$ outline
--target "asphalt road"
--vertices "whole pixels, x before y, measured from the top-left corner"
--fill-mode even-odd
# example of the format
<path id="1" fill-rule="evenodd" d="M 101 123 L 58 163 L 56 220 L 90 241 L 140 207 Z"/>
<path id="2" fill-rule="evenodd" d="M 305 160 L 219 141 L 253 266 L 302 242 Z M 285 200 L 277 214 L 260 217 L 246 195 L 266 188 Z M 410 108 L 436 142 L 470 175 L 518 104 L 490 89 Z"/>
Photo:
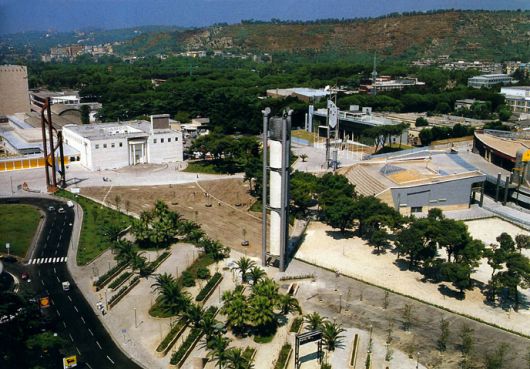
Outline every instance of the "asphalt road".
<path id="1" fill-rule="evenodd" d="M 29 259 L 24 263 L 7 264 L 5 268 L 19 276 L 24 272 L 29 272 L 31 282 L 20 282 L 28 283 L 38 296 L 49 296 L 51 300 L 51 306 L 46 309 L 57 321 L 57 333 L 66 339 L 70 340 L 76 351 L 70 353 L 78 356 L 78 368 L 99 369 L 140 369 L 141 367 L 131 360 L 117 347 L 76 285 L 67 268 L 66 258 L 72 231 L 72 226 L 75 216 L 73 209 L 69 208 L 63 203 L 52 199 L 38 198 L 24 198 L 0 199 L 0 204 L 15 200 L 20 203 L 35 205 L 45 211 L 47 215 L 42 230 L 41 236 L 34 250 L 31 251 Z M 62 281 L 70 281 L 70 291 L 63 291 Z M 61 214 L 56 211 L 61 207 L 65 209 L 65 213 Z M 48 206 L 55 206 L 55 211 L 48 211 Z"/>

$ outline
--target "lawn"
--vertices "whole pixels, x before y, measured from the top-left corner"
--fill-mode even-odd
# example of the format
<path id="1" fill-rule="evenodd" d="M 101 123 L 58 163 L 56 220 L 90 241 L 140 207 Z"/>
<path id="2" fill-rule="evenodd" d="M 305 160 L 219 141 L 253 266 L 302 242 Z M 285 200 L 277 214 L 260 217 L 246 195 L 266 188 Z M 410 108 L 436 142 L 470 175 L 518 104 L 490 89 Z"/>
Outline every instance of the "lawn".
<path id="1" fill-rule="evenodd" d="M 207 174 L 233 174 L 241 171 L 241 168 L 238 168 L 237 164 L 230 160 L 222 159 L 216 159 L 212 160 L 201 160 L 187 163 L 189 164 L 184 171 L 187 172 Z"/>
<path id="2" fill-rule="evenodd" d="M 40 221 L 41 214 L 36 207 L 30 205 L 18 204 L 2 204 L 0 207 L 0 252 L 7 253 L 7 249 L 5 247 L 6 243 L 10 243 L 10 254 L 21 257 L 25 256 Z"/>
<path id="3" fill-rule="evenodd" d="M 106 207 L 84 197 L 76 195 L 62 190 L 55 193 L 59 196 L 73 200 L 80 204 L 84 213 L 82 229 L 80 237 L 77 255 L 77 263 L 80 265 L 85 265 L 100 255 L 111 246 L 105 235 L 105 228 L 112 224 L 118 225 L 124 229 L 130 225 L 132 218 L 124 214 L 112 209 Z"/>

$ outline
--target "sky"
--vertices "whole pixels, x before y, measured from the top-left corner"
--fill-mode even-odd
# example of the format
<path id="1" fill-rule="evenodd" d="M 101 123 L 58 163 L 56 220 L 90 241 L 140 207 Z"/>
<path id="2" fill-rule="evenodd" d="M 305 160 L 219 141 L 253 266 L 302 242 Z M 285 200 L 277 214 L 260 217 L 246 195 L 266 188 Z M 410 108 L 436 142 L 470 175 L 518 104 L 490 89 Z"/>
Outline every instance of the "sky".
<path id="1" fill-rule="evenodd" d="M 329 18 L 349 18 L 378 16 L 393 12 L 420 11 L 435 9 L 521 9 L 530 10 L 530 0 L 0 0 L 0 34 L 37 30 L 69 31 L 92 27 L 110 29 L 132 27 L 142 25 L 171 25 L 189 27 L 207 26 L 216 23 L 237 23 L 243 19 L 269 20 L 275 18 L 286 20 L 307 20 Z"/>

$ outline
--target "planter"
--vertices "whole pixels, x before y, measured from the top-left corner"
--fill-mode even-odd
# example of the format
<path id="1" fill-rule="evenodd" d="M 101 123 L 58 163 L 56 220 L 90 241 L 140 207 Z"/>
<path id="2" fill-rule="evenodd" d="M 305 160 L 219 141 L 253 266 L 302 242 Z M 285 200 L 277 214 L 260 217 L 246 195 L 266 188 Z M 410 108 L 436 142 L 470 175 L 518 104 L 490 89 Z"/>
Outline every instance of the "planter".
<path id="1" fill-rule="evenodd" d="M 120 273 L 128 266 L 128 263 L 122 263 L 117 265 L 112 268 L 106 273 L 104 274 L 95 281 L 94 284 L 96 291 L 99 291 Z"/>
<path id="2" fill-rule="evenodd" d="M 112 290 L 113 292 L 117 290 L 119 288 L 133 276 L 133 273 L 131 272 L 125 272 L 125 273 L 121 275 L 111 283 L 109 284 L 108 288 Z M 126 277 L 121 278 L 124 274 Z M 117 282 L 116 285 L 112 285 L 116 282 Z M 121 280 L 119 279 L 122 278 Z"/>
<path id="3" fill-rule="evenodd" d="M 287 366 L 289 362 L 290 357 L 292 353 L 292 346 L 287 343 L 283 345 L 281 350 L 280 351 L 278 358 L 274 366 L 274 369 L 285 369 Z"/>
<path id="4" fill-rule="evenodd" d="M 156 355 L 161 358 L 167 355 L 167 354 L 175 344 L 182 334 L 187 326 L 183 319 L 180 319 L 175 325 L 164 339 L 159 345 L 156 350 Z M 163 345 L 164 341 L 171 335 L 173 335 L 173 337 L 169 339 L 167 343 Z"/>
<path id="5" fill-rule="evenodd" d="M 174 353 L 170 361 L 170 364 L 177 368 L 180 368 L 194 348 L 196 344 L 202 336 L 202 330 L 195 328 L 190 331 L 190 333 L 179 349 L 179 350 Z"/>
<path id="6" fill-rule="evenodd" d="M 201 302 L 205 302 L 211 296 L 215 289 L 221 282 L 223 280 L 223 276 L 219 273 L 216 273 L 210 279 L 204 287 L 198 294 L 195 299 L 196 301 Z"/>
<path id="7" fill-rule="evenodd" d="M 140 283 L 140 280 L 138 276 L 137 278 L 132 281 L 129 286 L 126 287 L 121 290 L 115 295 L 111 297 L 111 302 L 110 300 L 108 304 L 109 306 L 109 310 L 114 306 L 127 294 L 138 284 Z"/>

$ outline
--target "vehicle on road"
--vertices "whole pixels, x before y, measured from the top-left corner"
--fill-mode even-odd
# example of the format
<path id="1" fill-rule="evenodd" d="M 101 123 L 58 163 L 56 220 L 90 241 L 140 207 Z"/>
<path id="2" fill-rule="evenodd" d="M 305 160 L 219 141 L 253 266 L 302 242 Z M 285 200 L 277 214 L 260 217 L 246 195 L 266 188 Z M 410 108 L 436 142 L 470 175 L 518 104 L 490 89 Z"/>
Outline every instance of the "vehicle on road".
<path id="1" fill-rule="evenodd" d="M 68 200 L 67 202 L 67 206 L 71 208 L 75 206 L 74 205 L 72 201 Z"/>
<path id="2" fill-rule="evenodd" d="M 29 273 L 25 272 L 24 271 L 21 275 L 21 279 L 25 281 L 27 281 L 25 280 L 29 281 Z"/>
<path id="3" fill-rule="evenodd" d="M 55 210 L 54 206 L 48 206 L 48 211 L 51 212 L 55 211 Z"/>
<path id="4" fill-rule="evenodd" d="M 62 282 L 62 287 L 63 291 L 69 291 L 70 289 L 70 282 L 66 281 Z"/>
<path id="5" fill-rule="evenodd" d="M 243 240 L 241 243 L 242 246 L 249 246 L 249 241 L 247 240 Z"/>
<path id="6" fill-rule="evenodd" d="M 64 208 L 60 207 L 58 210 L 58 213 L 62 214 L 66 213 L 65 212 Z"/>
<path id="7" fill-rule="evenodd" d="M 9 255 L 5 255 L 1 257 L 0 256 L 0 260 L 7 263 L 16 263 L 18 261 L 16 257 Z"/>

